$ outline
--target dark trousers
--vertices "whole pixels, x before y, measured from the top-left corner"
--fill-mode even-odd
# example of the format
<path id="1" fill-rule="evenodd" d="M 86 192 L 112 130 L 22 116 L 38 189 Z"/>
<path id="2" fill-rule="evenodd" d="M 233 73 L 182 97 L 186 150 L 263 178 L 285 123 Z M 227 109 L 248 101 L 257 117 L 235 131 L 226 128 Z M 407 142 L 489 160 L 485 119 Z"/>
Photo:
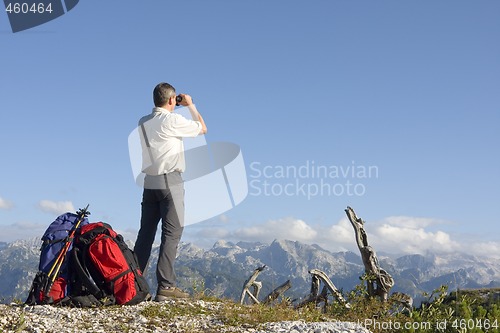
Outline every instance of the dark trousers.
<path id="1" fill-rule="evenodd" d="M 161 243 L 159 251 L 159 256 L 157 264 L 156 273 L 158 284 L 158 288 L 172 287 L 176 285 L 176 277 L 174 269 L 174 264 L 180 239 L 182 235 L 184 224 L 184 186 L 181 175 L 178 171 L 166 175 L 151 177 L 149 180 L 158 183 L 158 179 L 166 185 L 159 189 L 158 186 L 152 186 L 148 188 L 148 176 L 146 176 L 146 185 L 143 193 L 141 215 L 141 223 L 140 228 L 134 249 L 138 259 L 141 270 L 145 271 L 151 252 L 159 221 L 161 220 Z"/>

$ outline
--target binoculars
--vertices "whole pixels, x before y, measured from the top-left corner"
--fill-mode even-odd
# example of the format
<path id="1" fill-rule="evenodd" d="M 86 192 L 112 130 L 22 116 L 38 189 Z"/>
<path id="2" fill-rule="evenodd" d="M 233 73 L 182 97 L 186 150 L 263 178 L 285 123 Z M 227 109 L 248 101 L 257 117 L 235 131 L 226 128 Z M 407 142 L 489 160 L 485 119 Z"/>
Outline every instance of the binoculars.
<path id="1" fill-rule="evenodd" d="M 179 106 L 183 99 L 182 96 L 178 95 L 176 97 L 176 106 Z"/>
<path id="2" fill-rule="evenodd" d="M 176 106 L 179 106 L 183 99 L 183 97 L 181 95 L 177 95 L 176 98 Z"/>

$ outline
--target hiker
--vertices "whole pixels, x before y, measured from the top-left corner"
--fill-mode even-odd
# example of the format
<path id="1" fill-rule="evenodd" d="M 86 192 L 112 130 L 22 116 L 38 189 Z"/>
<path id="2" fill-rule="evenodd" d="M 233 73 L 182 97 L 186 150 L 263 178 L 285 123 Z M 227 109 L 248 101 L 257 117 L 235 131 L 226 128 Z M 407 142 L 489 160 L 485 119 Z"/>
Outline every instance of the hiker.
<path id="1" fill-rule="evenodd" d="M 151 114 L 141 118 L 139 122 L 141 138 L 142 154 L 142 170 L 145 174 L 140 226 L 134 250 L 137 256 L 140 268 L 144 272 L 148 263 L 158 224 L 161 219 L 161 242 L 156 270 L 158 284 L 155 301 L 162 301 L 169 297 L 186 298 L 190 295 L 176 287 L 176 276 L 174 270 L 174 265 L 177 249 L 184 228 L 184 187 L 182 174 L 185 170 L 185 163 L 183 137 L 195 137 L 208 131 L 204 121 L 192 101 L 191 96 L 184 94 L 177 95 L 174 87 L 167 83 L 159 83 L 154 89 L 153 93 L 154 107 Z M 176 105 L 181 105 L 188 108 L 193 120 L 187 119 L 174 111 Z"/>

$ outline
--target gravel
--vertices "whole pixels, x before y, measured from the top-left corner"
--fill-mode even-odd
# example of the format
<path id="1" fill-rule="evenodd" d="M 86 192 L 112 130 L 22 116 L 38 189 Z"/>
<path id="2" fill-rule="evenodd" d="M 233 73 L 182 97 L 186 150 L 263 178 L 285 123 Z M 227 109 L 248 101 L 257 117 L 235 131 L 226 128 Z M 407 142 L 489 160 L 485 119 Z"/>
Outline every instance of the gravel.
<path id="1" fill-rule="evenodd" d="M 146 302 L 132 306 L 117 306 L 102 308 L 80 308 L 58 307 L 46 305 L 29 306 L 21 305 L 0 305 L 0 332 L 24 332 L 35 333 L 56 332 L 60 333 L 71 332 L 168 332 L 176 333 L 185 332 L 222 332 L 271 333 L 275 332 L 306 333 L 370 333 L 367 329 L 353 323 L 337 322 L 321 322 L 309 323 L 301 321 L 288 321 L 268 323 L 263 324 L 257 328 L 251 327 L 226 325 L 210 311 L 225 305 L 223 303 L 198 300 L 181 301 L 177 300 L 170 300 L 164 303 Z M 186 315 L 173 315 L 167 319 L 154 315 L 158 313 L 173 310 L 180 306 L 192 307 L 196 314 Z M 150 312 L 144 316 L 142 312 Z"/>

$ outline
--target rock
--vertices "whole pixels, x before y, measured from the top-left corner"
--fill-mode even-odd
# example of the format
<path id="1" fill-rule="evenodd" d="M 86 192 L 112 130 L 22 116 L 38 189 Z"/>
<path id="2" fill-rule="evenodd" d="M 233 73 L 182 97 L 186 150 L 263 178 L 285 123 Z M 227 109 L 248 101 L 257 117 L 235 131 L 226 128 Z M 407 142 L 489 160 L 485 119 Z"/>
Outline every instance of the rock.
<path id="1" fill-rule="evenodd" d="M 99 308 L 78 308 L 60 307 L 45 305 L 30 306 L 20 305 L 0 305 L 0 332 L 27 332 L 31 333 L 48 331 L 65 333 L 74 332 L 137 332 L 141 333 L 154 332 L 178 333 L 183 332 L 213 332 L 230 333 L 234 332 L 259 333 L 288 332 L 301 333 L 338 333 L 342 332 L 351 333 L 365 333 L 369 331 L 353 323 L 332 322 L 318 323 L 308 323 L 301 321 L 290 321 L 266 323 L 257 328 L 248 325 L 234 326 L 226 325 L 217 315 L 216 311 L 225 306 L 224 302 L 213 302 L 197 300 L 172 300 L 163 303 L 147 302 L 132 306 L 115 306 Z"/>

